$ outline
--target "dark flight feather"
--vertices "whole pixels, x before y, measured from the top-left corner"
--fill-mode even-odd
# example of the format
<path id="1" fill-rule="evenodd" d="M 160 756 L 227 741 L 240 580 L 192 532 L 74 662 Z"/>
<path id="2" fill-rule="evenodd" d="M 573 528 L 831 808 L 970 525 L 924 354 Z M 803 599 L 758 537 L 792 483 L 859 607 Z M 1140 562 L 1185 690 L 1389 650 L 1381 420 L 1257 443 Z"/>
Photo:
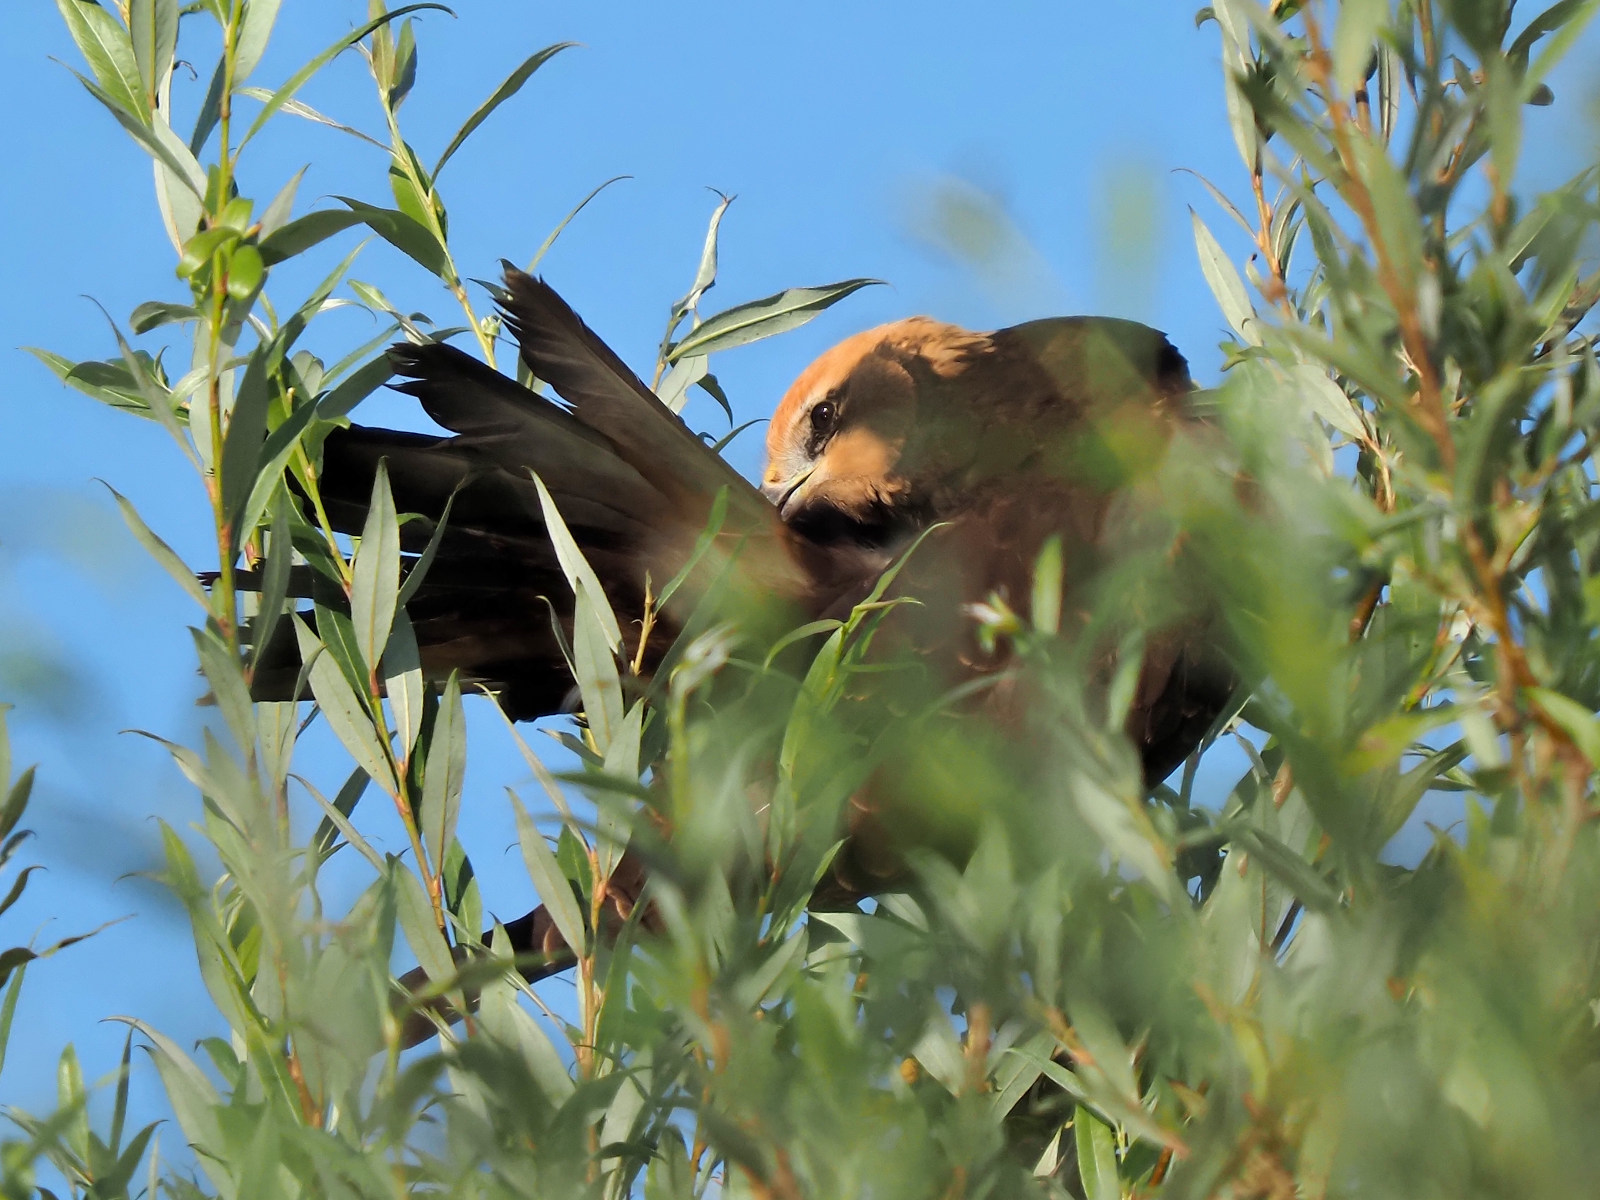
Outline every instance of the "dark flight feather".
<path id="1" fill-rule="evenodd" d="M 884 644 L 908 647 L 933 664 L 942 688 L 998 670 L 1004 662 L 978 653 L 967 606 L 994 594 L 1026 597 L 1040 549 L 1050 536 L 1063 539 L 1071 583 L 1115 562 L 1139 532 L 1122 522 L 1126 484 L 1147 466 L 1126 457 L 1130 443 L 1157 457 L 1176 431 L 1198 429 L 1186 363 L 1164 336 L 1135 322 L 1059 317 L 981 335 L 918 318 L 858 335 L 817 360 L 786 394 L 770 428 L 767 494 L 786 503 L 782 512 L 688 429 L 543 281 L 508 268 L 502 312 L 528 369 L 561 397 L 542 396 L 447 344 L 401 345 L 390 352 L 400 383 L 448 437 L 352 426 L 327 435 L 320 475 L 321 494 L 335 529 L 359 533 L 379 462 L 385 462 L 399 512 L 418 515 L 402 528 L 402 549 L 415 560 L 451 504 L 434 563 L 408 606 L 427 674 L 438 680 L 452 671 L 497 693 L 508 716 L 527 719 L 562 711 L 574 689 L 552 618 L 570 633 L 571 591 L 551 545 L 533 476 L 539 475 L 608 594 L 632 658 L 648 578 L 657 589 L 687 563 L 721 494 L 726 512 L 703 575 L 763 597 L 786 630 L 812 618 L 847 614 L 911 540 L 938 524 L 895 583 L 895 595 L 938 596 L 937 602 L 895 611 Z M 1234 683 L 1204 609 L 1186 612 L 1151 632 L 1128 729 L 1152 786 L 1187 756 L 1222 710 Z M 281 625 L 253 683 L 259 699 L 287 699 L 299 663 Z M 705 588 L 685 587 L 661 617 L 642 658 L 647 672 L 658 664 Z M 873 869 L 831 882 L 846 901 L 884 881 Z M 1007 691 L 997 687 L 978 706 L 1006 726 Z M 824 429 L 815 409 L 824 399 L 842 426 Z M 515 927 L 550 931 L 531 915 Z"/>

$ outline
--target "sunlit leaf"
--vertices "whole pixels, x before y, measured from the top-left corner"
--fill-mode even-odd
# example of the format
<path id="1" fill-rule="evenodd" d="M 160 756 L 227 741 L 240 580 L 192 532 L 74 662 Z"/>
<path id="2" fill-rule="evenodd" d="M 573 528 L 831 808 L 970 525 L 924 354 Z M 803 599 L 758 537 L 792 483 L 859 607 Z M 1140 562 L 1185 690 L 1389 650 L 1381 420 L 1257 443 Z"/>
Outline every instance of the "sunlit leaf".
<path id="1" fill-rule="evenodd" d="M 454 672 L 444 687 L 428 744 L 425 782 L 420 820 L 425 844 L 434 863 L 442 863 L 456 833 L 466 761 L 466 733 L 459 681 Z"/>
<path id="2" fill-rule="evenodd" d="M 148 87 L 142 75 L 139 60 L 128 30 L 107 10 L 91 0 L 55 0 L 74 40 L 98 83 L 98 94 L 108 107 L 141 123 L 147 123 L 150 115 L 150 95 L 158 78 L 155 72 L 157 41 L 162 34 L 154 28 L 158 19 L 152 12 L 146 21 L 141 12 L 140 29 L 142 35 L 145 25 L 151 26 L 147 49 L 151 56 Z"/>
<path id="3" fill-rule="evenodd" d="M 400 544 L 398 523 L 385 463 L 380 462 L 377 469 L 365 523 L 352 566 L 351 615 L 357 648 L 362 662 L 370 669 L 376 668 L 388 640 L 397 605 L 400 582 Z"/>
<path id="4" fill-rule="evenodd" d="M 147 109 L 154 110 L 164 77 L 171 71 L 177 42 L 179 11 L 178 0 L 130 0 L 128 7 L 128 32 L 142 87 L 143 98 Z"/>
<path id="5" fill-rule="evenodd" d="M 525 59 L 467 119 L 448 144 L 430 173 L 430 177 L 436 180 L 445 165 L 471 134 L 502 104 L 516 94 L 539 67 L 563 50 L 577 44 L 572 42 L 562 42 L 544 48 Z"/>
<path id="6" fill-rule="evenodd" d="M 539 894 L 567 945 L 580 953 L 587 942 L 583 920 L 569 882 L 562 873 L 554 855 L 515 794 L 508 792 L 516 818 L 518 837 L 525 865 Z"/>
<path id="7" fill-rule="evenodd" d="M 430 9 L 450 13 L 450 9 L 441 4 L 428 2 L 409 4 L 376 17 L 339 39 L 304 65 L 282 85 L 274 91 L 246 132 L 240 143 L 241 147 L 253 139 L 270 118 L 294 97 L 303 86 L 326 65 L 341 53 L 357 43 L 374 31 L 407 14 Z"/>
<path id="8" fill-rule="evenodd" d="M 732 348 L 799 327 L 847 296 L 864 287 L 882 283 L 873 279 L 855 279 L 818 287 L 794 288 L 764 299 L 736 306 L 708 318 L 673 346 L 668 358 L 673 362 L 692 356 L 703 355 Z"/>

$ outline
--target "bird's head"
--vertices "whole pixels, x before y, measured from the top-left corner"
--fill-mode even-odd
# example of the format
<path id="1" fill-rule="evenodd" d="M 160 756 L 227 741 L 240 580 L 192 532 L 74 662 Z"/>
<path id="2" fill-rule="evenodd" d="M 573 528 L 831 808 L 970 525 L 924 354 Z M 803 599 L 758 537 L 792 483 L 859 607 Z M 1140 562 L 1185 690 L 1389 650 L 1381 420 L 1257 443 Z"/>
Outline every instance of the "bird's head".
<path id="1" fill-rule="evenodd" d="M 948 448 L 962 444 L 936 428 L 945 405 L 936 402 L 989 344 L 987 336 L 918 316 L 853 335 L 815 360 L 786 392 L 769 425 L 766 441 L 768 460 L 761 489 L 778 507 L 783 521 L 818 540 L 884 544 L 927 518 L 928 486 L 938 470 L 923 450 L 934 440 Z"/>

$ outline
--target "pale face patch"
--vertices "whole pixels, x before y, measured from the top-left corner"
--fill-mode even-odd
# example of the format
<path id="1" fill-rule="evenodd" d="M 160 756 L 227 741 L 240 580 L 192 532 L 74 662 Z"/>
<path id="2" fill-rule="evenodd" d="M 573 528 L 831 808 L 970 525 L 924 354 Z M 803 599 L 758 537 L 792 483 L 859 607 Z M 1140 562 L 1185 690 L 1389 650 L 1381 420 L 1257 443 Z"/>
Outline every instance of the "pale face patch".
<path id="1" fill-rule="evenodd" d="M 767 433 L 768 462 L 761 489 L 779 507 L 783 520 L 836 526 L 854 523 L 882 530 L 889 513 L 912 493 L 911 483 L 896 471 L 918 416 L 919 380 L 948 379 L 958 374 L 988 342 L 986 336 L 923 318 L 912 318 L 855 335 L 829 350 L 804 371 L 780 402 Z"/>
<path id="2" fill-rule="evenodd" d="M 899 455 L 900 440 L 887 440 L 869 428 L 846 429 L 829 440 L 820 455 L 789 475 L 775 476 L 770 467 L 762 489 L 780 508 L 780 516 L 787 520 L 802 507 L 826 504 L 848 513 L 864 514 L 873 504 L 890 504 L 906 490 L 906 483 L 893 473 Z"/>

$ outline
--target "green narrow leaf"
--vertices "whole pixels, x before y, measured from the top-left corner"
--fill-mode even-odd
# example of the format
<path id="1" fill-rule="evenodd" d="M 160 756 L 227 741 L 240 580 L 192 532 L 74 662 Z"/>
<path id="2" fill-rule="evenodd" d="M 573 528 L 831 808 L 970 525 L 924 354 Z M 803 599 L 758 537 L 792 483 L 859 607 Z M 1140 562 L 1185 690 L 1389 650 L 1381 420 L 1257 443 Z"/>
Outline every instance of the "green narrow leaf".
<path id="1" fill-rule="evenodd" d="M 316 406 L 317 417 L 324 420 L 335 420 L 344 416 L 364 399 L 393 376 L 393 367 L 386 353 L 381 354 L 351 374 L 319 399 Z"/>
<path id="2" fill-rule="evenodd" d="M 466 940 L 478 945 L 483 929 L 482 899 L 473 867 L 459 840 L 452 840 L 446 852 L 441 868 L 441 880 L 447 909 L 455 920 L 455 926 L 458 931 L 457 945 Z"/>
<path id="3" fill-rule="evenodd" d="M 173 248 L 181 254 L 183 246 L 198 228 L 203 215 L 201 202 L 183 180 L 158 160 L 153 167 L 158 212 Z"/>
<path id="4" fill-rule="evenodd" d="M 674 346 L 667 359 L 674 362 L 690 355 L 704 355 L 750 343 L 803 325 L 834 304 L 861 288 L 881 284 L 881 280 L 863 278 L 817 287 L 789 289 L 773 296 L 733 307 L 707 319 Z"/>
<path id="5" fill-rule="evenodd" d="M 108 1196 L 125 1195 L 127 1186 L 160 1122 L 152 1122 L 139 1131 L 130 1141 L 127 1149 L 110 1168 L 104 1171 L 96 1180 L 97 1194 Z"/>
<path id="6" fill-rule="evenodd" d="M 423 718 L 424 683 L 420 663 L 420 653 L 413 627 L 402 607 L 396 612 L 388 643 L 383 653 L 381 665 L 385 692 L 389 700 L 400 741 L 399 747 L 402 758 L 409 758 L 420 732 Z"/>
<path id="7" fill-rule="evenodd" d="M 334 844 L 335 831 L 381 873 L 386 872 L 387 865 L 383 857 L 364 838 L 349 819 L 349 814 L 361 796 L 370 777 L 364 770 L 358 767 L 352 774 L 332 804 L 316 789 L 301 779 L 302 785 L 323 811 L 324 817 L 313 840 L 323 858 L 327 856 Z"/>
<path id="8" fill-rule="evenodd" d="M 150 106 L 133 44 L 127 31 L 111 12 L 88 0 L 57 0 L 57 5 L 73 38 L 99 85 L 103 101 L 141 122 L 149 122 Z"/>
<path id="9" fill-rule="evenodd" d="M 562 42 L 544 48 L 525 59 L 467 119 L 448 144 L 431 172 L 431 178 L 436 181 L 444 166 L 472 133 L 502 104 L 516 94 L 533 74 L 546 62 L 562 51 L 577 44 L 572 42 Z"/>
<path id="10" fill-rule="evenodd" d="M 1506 57 L 1525 68 L 1532 49 L 1538 40 L 1560 28 L 1575 17 L 1586 7 L 1592 7 L 1593 0 L 1559 0 L 1530 21 L 1506 51 Z"/>
<path id="11" fill-rule="evenodd" d="M 284 468 L 311 423 L 318 415 L 316 403 L 303 402 L 263 441 L 251 493 L 238 520 L 238 528 L 244 538 L 256 528 L 272 499 L 281 489 Z"/>
<path id="12" fill-rule="evenodd" d="M 690 290 L 675 306 L 675 310 L 686 313 L 696 308 L 701 298 L 715 283 L 718 266 L 718 241 L 720 225 L 727 210 L 733 201 L 733 197 L 719 194 L 719 202 L 710 219 L 695 279 Z"/>
<path id="13" fill-rule="evenodd" d="M 1523 94 L 1532 101 L 1536 96 L 1543 80 L 1568 52 L 1600 10 L 1600 4 L 1593 0 L 1581 0 L 1570 12 L 1564 11 L 1557 17 L 1552 11 L 1542 15 L 1536 22 L 1555 20 L 1550 41 L 1530 64 L 1523 78 Z"/>
<path id="14" fill-rule="evenodd" d="M 11 772 L 11 750 L 7 717 L 13 706 L 7 703 L 0 703 L 0 783 L 9 779 Z M 15 826 L 21 815 L 20 808 L 13 809 L 12 804 L 9 800 L 6 805 L 0 807 L 0 839 L 4 839 Z"/>
<path id="15" fill-rule="evenodd" d="M 221 639 L 208 629 L 190 627 L 202 671 L 218 707 L 241 750 L 249 751 L 255 744 L 255 715 L 240 661 Z"/>
<path id="16" fill-rule="evenodd" d="M 164 325 L 199 320 L 201 313 L 191 305 L 154 301 L 148 301 L 137 306 L 130 316 L 130 327 L 135 334 L 142 334 Z"/>
<path id="17" fill-rule="evenodd" d="M 389 869 L 395 890 L 397 915 L 407 942 L 430 981 L 436 984 L 448 981 L 455 975 L 455 962 L 436 921 L 434 909 L 421 880 L 398 859 L 391 859 Z"/>
<path id="18" fill-rule="evenodd" d="M 303 166 L 287 181 L 266 207 L 260 219 L 260 236 L 264 239 L 268 238 L 285 226 L 291 218 L 295 198 L 299 187 L 307 168 Z M 267 261 L 267 254 L 263 249 L 263 260 Z"/>
<path id="19" fill-rule="evenodd" d="M 0 985 L 3 985 L 13 972 L 24 968 L 26 964 L 42 956 L 29 948 L 23 947 L 14 947 L 0 953 Z"/>
<path id="20" fill-rule="evenodd" d="M 0 1005 L 0 1071 L 3 1071 L 9 1038 L 25 974 L 26 963 L 13 970 L 3 1001 Z M 0 974 L 0 982 L 4 982 L 4 976 Z"/>
<path id="21" fill-rule="evenodd" d="M 1354 160 L 1370 192 L 1385 256 L 1408 291 L 1414 290 L 1425 268 L 1423 259 L 1422 220 L 1406 180 L 1397 166 L 1388 156 L 1384 145 L 1367 137 L 1353 138 Z"/>
<path id="22" fill-rule="evenodd" d="M 368 511 L 352 566 L 351 615 L 360 661 L 369 672 L 376 667 L 389 638 L 399 594 L 400 546 L 398 523 L 385 461 L 380 460 L 375 476 Z"/>
<path id="23" fill-rule="evenodd" d="M 189 458 L 194 461 L 192 450 L 179 425 L 170 391 L 157 380 L 150 365 L 148 357 L 135 352 L 108 313 L 102 307 L 101 311 L 106 316 L 122 356 L 125 369 L 152 414 Z"/>
<path id="24" fill-rule="evenodd" d="M 379 208 L 348 197 L 335 196 L 347 205 L 357 218 L 385 240 L 431 272 L 451 284 L 454 280 L 445 247 L 431 231 L 412 217 L 398 210 Z"/>
<path id="25" fill-rule="evenodd" d="M 146 525 L 132 504 L 107 483 L 106 486 L 118 504 L 124 520 L 135 537 L 156 562 L 161 565 L 186 593 L 206 610 L 210 612 L 210 599 L 192 570 L 187 567 L 176 553 Z"/>
<path id="26" fill-rule="evenodd" d="M 125 1043 L 120 1059 L 109 1140 L 109 1147 L 113 1155 L 118 1153 L 124 1131 L 128 1100 L 129 1083 L 131 1078 L 131 1059 L 133 1030 L 129 1029 L 125 1038 Z"/>
<path id="27" fill-rule="evenodd" d="M 206 190 L 204 174 L 194 156 L 175 135 L 162 117 L 142 120 L 122 109 L 99 85 L 74 71 L 83 87 L 103 103 L 134 140 L 162 165 L 197 198 L 203 199 Z M 59 0 L 63 3 L 76 3 L 80 0 Z"/>
<path id="28" fill-rule="evenodd" d="M 398 599 L 399 606 L 403 607 L 411 600 L 423 583 L 435 557 L 447 526 L 456 493 L 452 492 L 423 552 L 408 571 Z"/>
<path id="29" fill-rule="evenodd" d="M 606 645 L 614 652 L 619 650 L 622 642 L 620 629 L 598 578 L 570 533 L 548 490 L 536 473 L 530 472 L 537 488 L 546 527 L 559 562 L 577 597 L 581 585 L 586 591 L 589 605 L 605 636 Z"/>
<path id="30" fill-rule="evenodd" d="M 552 852 L 515 793 L 507 788 L 515 814 L 519 843 L 526 867 L 540 898 L 569 948 L 579 955 L 585 952 L 586 944 L 584 923 L 570 883 L 563 874 Z"/>
<path id="31" fill-rule="evenodd" d="M 674 413 L 680 413 L 686 401 L 689 389 L 707 376 L 709 368 L 709 357 L 705 355 L 695 355 L 684 358 L 678 358 L 662 378 L 656 389 L 658 400 Z"/>
<path id="32" fill-rule="evenodd" d="M 581 580 L 576 583 L 573 643 L 573 664 L 583 699 L 584 713 L 597 749 L 602 755 L 606 754 L 623 718 L 622 687 L 614 650 L 609 644 L 597 613 L 598 606 L 590 601 L 586 584 Z"/>
<path id="33" fill-rule="evenodd" d="M 37 347 L 22 347 L 43 364 L 65 384 L 109 406 L 131 412 L 142 417 L 154 419 L 133 381 L 126 377 L 125 368 L 104 363 L 87 362 L 75 363 L 56 353 Z"/>
<path id="34" fill-rule="evenodd" d="M 280 0 L 247 0 L 236 44 L 234 78 L 237 84 L 249 78 L 259 63 L 268 43 L 280 6 Z"/>
<path id="35" fill-rule="evenodd" d="M 1078 1164 L 1085 1200 L 1121 1200 L 1122 1190 L 1118 1174 L 1115 1145 L 1115 1135 L 1113 1129 L 1090 1110 L 1079 1104 L 1074 1113 L 1074 1127 Z"/>
<path id="36" fill-rule="evenodd" d="M 172 1041 L 142 1021 L 127 1017 L 114 1017 L 134 1028 L 151 1043 L 150 1052 L 155 1062 L 170 1103 L 189 1144 L 199 1153 L 202 1165 L 209 1156 L 215 1161 L 224 1161 L 228 1144 L 224 1142 L 219 1119 L 222 1103 L 215 1089 L 198 1066 Z"/>
<path id="37" fill-rule="evenodd" d="M 1341 903 L 1339 894 L 1305 859 L 1276 837 L 1257 827 L 1245 826 L 1235 836 L 1259 862 L 1263 868 L 1287 887 L 1312 911 L 1326 913 L 1337 912 Z"/>
<path id="38" fill-rule="evenodd" d="M 298 703 L 286 701 L 256 703 L 256 738 L 261 751 L 261 766 L 266 788 L 282 788 L 287 781 L 297 738 L 301 715 Z"/>
<path id="39" fill-rule="evenodd" d="M 1241 338 L 1251 344 L 1259 344 L 1256 315 L 1238 271 L 1197 213 L 1190 209 L 1197 251 L 1204 276 L 1228 323 Z"/>
<path id="40" fill-rule="evenodd" d="M 453 14 L 446 6 L 436 3 L 414 3 L 382 14 L 337 40 L 307 63 L 274 92 L 250 126 L 240 143 L 240 149 L 251 140 L 274 114 L 296 95 L 299 89 L 333 59 L 371 33 L 410 13 L 431 9 Z M 59 4 L 69 0 L 58 0 Z"/>
<path id="41" fill-rule="evenodd" d="M 386 144 L 353 127 L 338 121 L 299 100 L 290 100 L 281 107 L 283 112 L 345 133 L 386 152 L 390 149 Z M 264 88 L 251 86 L 239 89 L 240 93 L 254 99 L 265 101 L 271 99 L 271 92 Z"/>
<path id="42" fill-rule="evenodd" d="M 0 914 L 4 914 L 9 908 L 13 906 L 25 891 L 28 879 L 33 872 L 42 869 L 39 865 L 35 864 L 22 869 L 3 898 L 0 898 Z"/>
<path id="43" fill-rule="evenodd" d="M 1398 123 L 1403 93 L 1403 74 L 1401 56 L 1390 46 L 1381 42 L 1378 48 L 1379 102 L 1379 127 L 1382 138 L 1387 143 L 1392 139 Z"/>
<path id="44" fill-rule="evenodd" d="M 546 254 L 573 219 L 601 192 L 618 181 L 633 178 L 624 174 L 608 179 L 590 191 L 549 233 L 524 269 L 525 273 L 532 274 Z"/>
<path id="45" fill-rule="evenodd" d="M 268 416 L 276 388 L 271 374 L 284 349 L 276 342 L 259 345 L 250 356 L 226 425 L 219 469 L 222 505 L 232 524 L 233 545 L 238 547 L 246 531 L 239 526 L 246 504 L 256 487 Z"/>
<path id="46" fill-rule="evenodd" d="M 519 1005 L 516 987 L 508 980 L 503 979 L 484 989 L 480 1017 L 484 1029 L 497 1045 L 506 1047 L 519 1058 L 522 1069 L 552 1106 L 563 1104 L 573 1097 L 576 1087 L 551 1036 L 541 1024 Z M 497 927 L 495 943 L 496 947 L 505 945 L 504 930 Z M 691 1194 L 686 1191 L 673 1196 Z M 648 1200 L 656 1200 L 647 1192 Z"/>
<path id="47" fill-rule="evenodd" d="M 466 734 L 458 674 L 453 671 L 446 684 L 435 719 L 427 752 L 421 819 L 423 837 L 433 863 L 441 864 L 455 836 L 466 764 Z"/>
<path id="48" fill-rule="evenodd" d="M 178 0 L 131 0 L 128 9 L 129 33 L 147 107 L 154 111 L 163 80 L 172 68 L 177 39 L 179 12 Z"/>
<path id="49" fill-rule="evenodd" d="M 334 210 L 318 210 L 287 222 L 263 238 L 258 246 L 264 263 L 269 266 L 298 255 L 329 237 L 362 222 L 360 215 L 354 212 Z"/>
<path id="50" fill-rule="evenodd" d="M 1227 196 L 1204 175 L 1189 168 L 1180 167 L 1175 170 L 1191 175 L 1205 187 L 1213 199 L 1245 232 L 1253 237 L 1255 233 L 1254 228 Z"/>
<path id="51" fill-rule="evenodd" d="M 1343 0 L 1338 9 L 1333 44 L 1334 75 L 1340 91 L 1347 96 L 1351 95 L 1366 76 L 1367 69 L 1372 60 L 1374 43 L 1389 14 L 1389 0 Z"/>
<path id="52" fill-rule="evenodd" d="M 444 228 L 441 217 L 434 207 L 431 185 L 409 144 L 402 143 L 401 155 L 392 155 L 388 176 L 397 209 L 437 236 Z"/>
<path id="53" fill-rule="evenodd" d="M 188 143 L 189 151 L 197 157 L 201 154 L 209 137 L 220 121 L 222 96 L 226 78 L 226 58 L 219 56 L 210 79 L 207 90 L 196 118 L 196 123 Z"/>
<path id="54" fill-rule="evenodd" d="M 1056 1044 L 1055 1038 L 1047 1032 L 1041 1032 L 1009 1049 L 1002 1055 L 993 1073 L 992 1090 L 988 1097 L 990 1109 L 996 1118 L 1003 1118 L 1041 1075 L 1037 1060 L 1052 1053 Z"/>
<path id="55" fill-rule="evenodd" d="M 35 775 L 35 768 L 30 766 L 8 787 L 4 801 L 0 805 L 0 839 L 6 844 L 6 855 L 0 862 L 4 862 L 17 841 L 11 836 L 25 812 L 30 799 L 32 786 Z"/>
<path id="56" fill-rule="evenodd" d="M 1584 705 L 1559 692 L 1544 687 L 1532 687 L 1524 689 L 1529 697 L 1566 731 L 1576 746 L 1592 764 L 1600 765 L 1600 718 Z"/>
<path id="57" fill-rule="evenodd" d="M 1052 634 L 1059 632 L 1061 614 L 1064 577 L 1064 564 L 1061 538 L 1057 535 L 1047 539 L 1036 560 L 1031 605 L 1031 618 L 1035 629 Z"/>
<path id="58" fill-rule="evenodd" d="M 324 645 L 297 614 L 291 616 L 294 625 L 302 661 L 310 664 L 309 677 L 314 696 L 336 737 L 366 773 L 392 794 L 397 790 L 397 785 L 368 710 Z"/>
<path id="59" fill-rule="evenodd" d="M 632 705 L 606 745 L 604 767 L 606 774 L 632 784 L 638 781 L 645 702 L 640 699 Z M 597 853 L 600 879 L 608 879 L 628 840 L 630 814 L 622 807 L 623 801 L 614 794 L 597 798 Z"/>
<path id="60" fill-rule="evenodd" d="M 331 388 L 338 381 L 344 379 L 356 366 L 366 364 L 374 353 L 394 340 L 394 335 L 403 329 L 397 321 L 383 327 L 366 341 L 356 346 L 333 364 L 325 368 L 321 382 Z M 318 401 L 325 397 L 325 392 Z"/>
<path id="61" fill-rule="evenodd" d="M 347 612 L 342 609 L 315 602 L 313 608 L 316 632 L 351 686 L 363 699 L 367 699 L 372 680 L 370 672 L 361 661 L 356 643 L 353 624 Z"/>
<path id="62" fill-rule="evenodd" d="M 1348 395 L 1317 364 L 1301 363 L 1290 368 L 1290 374 L 1300 394 L 1310 410 L 1327 421 L 1332 428 L 1358 442 L 1365 442 L 1369 436 L 1360 417 Z"/>
<path id="63" fill-rule="evenodd" d="M 74 1047 L 69 1043 L 59 1056 L 57 1072 L 58 1104 L 66 1118 L 63 1139 L 81 1160 L 88 1160 L 90 1152 L 90 1134 L 87 1109 L 87 1094 Z"/>

